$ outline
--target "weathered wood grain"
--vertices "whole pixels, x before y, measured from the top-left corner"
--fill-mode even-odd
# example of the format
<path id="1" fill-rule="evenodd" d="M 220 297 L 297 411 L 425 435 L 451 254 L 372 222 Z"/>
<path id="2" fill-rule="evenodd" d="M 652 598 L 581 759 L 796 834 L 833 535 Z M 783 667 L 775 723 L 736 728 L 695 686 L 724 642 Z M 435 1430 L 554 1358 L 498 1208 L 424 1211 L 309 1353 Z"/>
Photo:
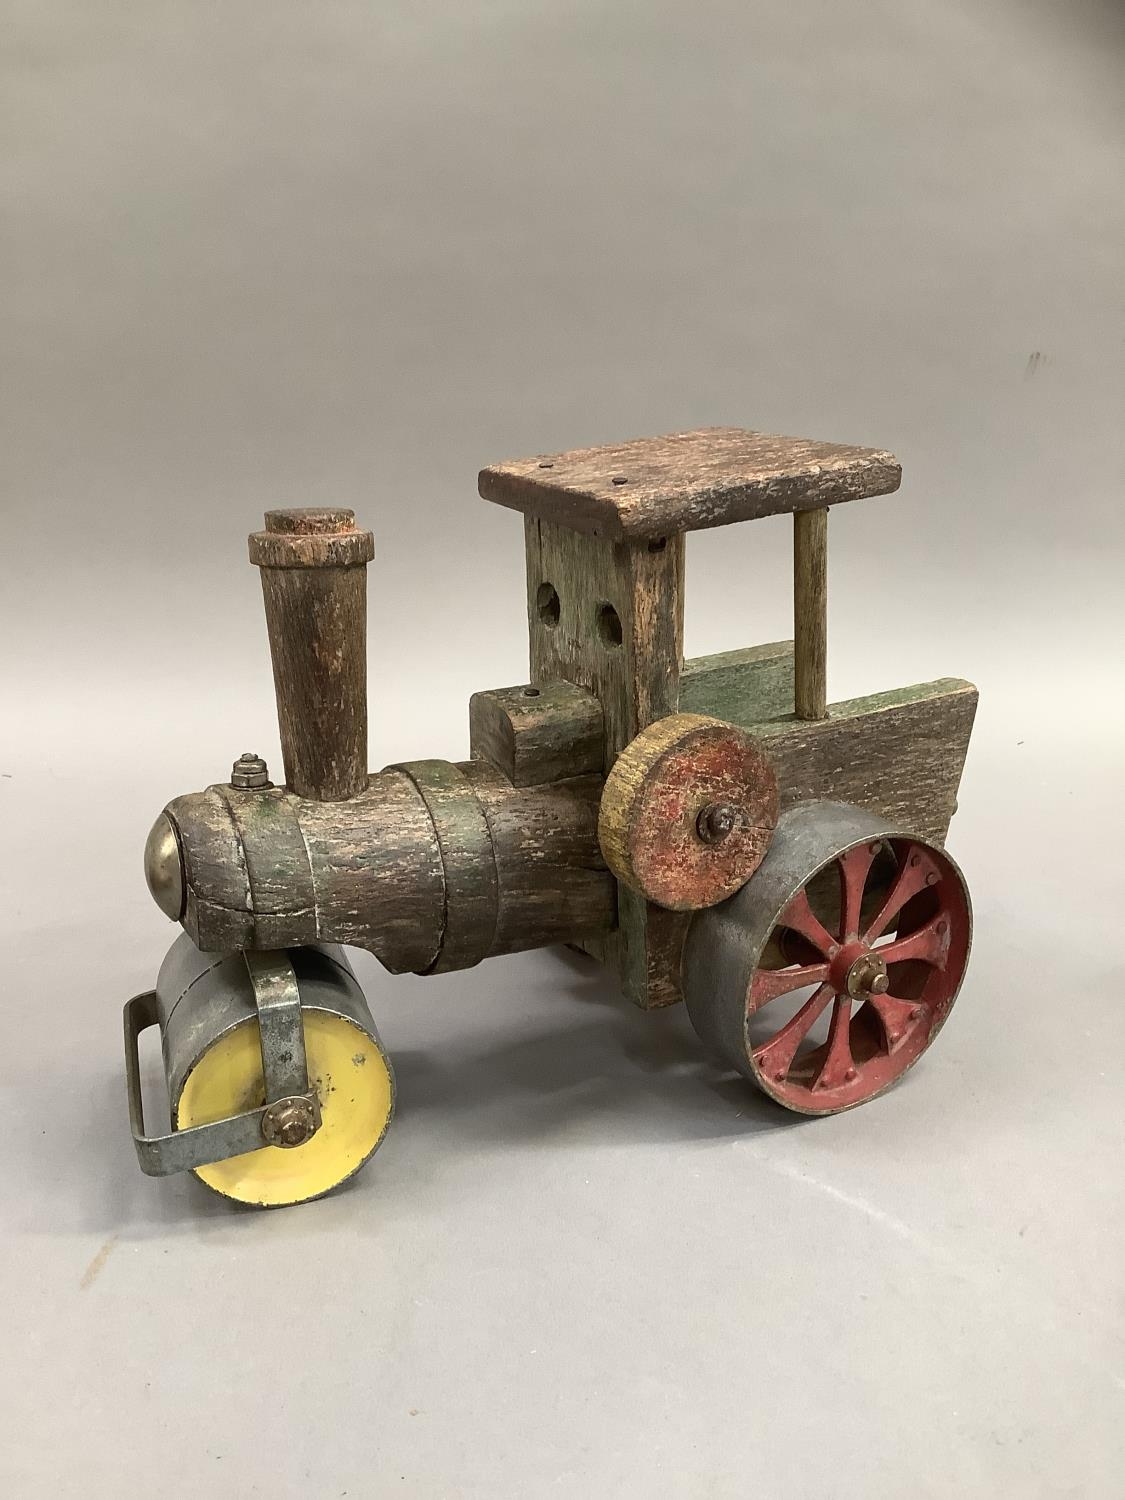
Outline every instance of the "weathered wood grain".
<path id="1" fill-rule="evenodd" d="M 490 764 L 478 760 L 459 765 L 477 794 L 492 837 L 499 882 L 498 909 L 491 953 L 495 955 L 555 944 L 575 944 L 612 929 L 617 917 L 616 883 L 604 863 L 597 840 L 597 818 L 602 779 L 599 774 L 532 788 L 515 788 Z"/>
<path id="2" fill-rule="evenodd" d="M 425 972 L 438 957 L 443 929 L 445 878 L 441 855 L 431 817 L 415 785 L 401 772 L 386 770 L 371 777 L 367 790 L 347 802 L 331 803 L 294 799 L 290 805 L 306 846 L 315 890 L 318 939 L 369 948 L 391 972 Z M 274 836 L 267 826 L 257 830 L 262 839 Z"/>
<path id="3" fill-rule="evenodd" d="M 612 541 L 651 539 L 782 513 L 822 507 L 897 490 L 902 474 L 897 460 L 886 451 L 751 432 L 734 428 L 713 428 L 502 463 L 481 470 L 478 483 L 482 497 L 543 521 Z"/>
<path id="4" fill-rule="evenodd" d="M 960 679 L 943 679 L 831 705 L 824 720 L 775 719 L 745 726 L 759 738 L 777 773 L 782 808 L 813 797 L 846 802 L 884 814 L 898 827 L 943 843 L 953 813 L 977 703 L 977 689 Z"/>
<path id="5" fill-rule="evenodd" d="M 297 796 L 326 801 L 344 800 L 362 791 L 367 783 L 366 615 L 366 564 L 374 554 L 371 533 L 357 530 L 349 509 L 267 511 L 266 530 L 249 537 L 250 558 L 260 569 L 270 645 L 286 784 Z"/>
<path id="6" fill-rule="evenodd" d="M 827 710 L 827 599 L 828 509 L 815 509 L 794 513 L 794 651 L 795 709 L 797 717 L 807 720 L 824 718 Z"/>
<path id="7" fill-rule="evenodd" d="M 532 685 L 564 678 L 596 694 L 604 715 L 604 763 L 606 770 L 641 728 L 677 709 L 679 669 L 682 658 L 684 538 L 679 534 L 647 541 L 612 544 L 530 517 L 525 524 Z M 655 918 L 650 932 L 647 904 L 630 901 L 619 891 L 619 929 L 604 943 L 590 943 L 590 950 L 618 972 L 625 993 L 643 1007 L 678 999 L 678 952 L 654 939 L 666 924 Z"/>
<path id="8" fill-rule="evenodd" d="M 440 950 L 444 923 L 445 874 L 432 818 L 416 786 L 398 771 L 375 774 L 360 795 L 337 803 L 298 798 L 283 788 L 242 792 L 224 785 L 174 800 L 166 810 L 176 825 L 184 858 L 187 895 L 184 928 L 203 951 L 296 946 L 319 940 L 369 947 L 391 972 L 422 972 L 434 962 Z"/>
<path id="9" fill-rule="evenodd" d="M 571 942 L 611 930 L 616 919 L 616 883 L 604 864 L 596 836 L 601 774 L 534 788 L 517 788 L 482 760 L 453 764 L 420 761 L 372 775 L 363 794 L 334 804 L 298 798 L 281 787 L 251 792 L 216 786 L 168 804 L 185 858 L 185 929 L 203 951 L 295 946 L 321 940 L 369 948 L 391 972 L 433 973 L 469 967 L 488 955 Z"/>
<path id="10" fill-rule="evenodd" d="M 595 694 L 563 680 L 474 693 L 469 703 L 470 754 L 495 766 L 516 787 L 538 785 L 601 771 L 604 763 L 604 725 L 601 705 Z"/>
<path id="11" fill-rule="evenodd" d="M 794 711 L 794 642 L 786 641 L 725 652 L 685 661 L 680 674 L 679 711 L 703 714 L 741 725 L 748 725 L 779 717 L 791 717 Z"/>
<path id="12" fill-rule="evenodd" d="M 646 901 L 642 895 L 618 883 L 618 925 L 601 946 L 585 943 L 583 947 L 617 973 L 623 994 L 639 1007 L 648 1010 L 664 1008 L 682 1001 L 681 960 L 692 913 L 673 911 Z"/>
<path id="13" fill-rule="evenodd" d="M 442 929 L 438 954 L 426 972 L 443 972 L 475 966 L 492 951 L 497 923 L 499 896 L 499 879 L 492 837 L 481 803 L 471 783 L 457 766 L 441 760 L 423 760 L 393 766 L 413 781 L 430 813 L 441 856 L 444 878 Z"/>
<path id="14" fill-rule="evenodd" d="M 601 800 L 598 830 L 603 855 L 620 882 L 659 907 L 688 912 L 713 905 L 738 889 L 753 874 L 765 853 L 778 817 L 778 789 L 773 770 L 753 737 L 735 726 L 700 715 L 679 713 L 666 716 L 641 731 L 619 756 L 607 776 Z"/>
<path id="15" fill-rule="evenodd" d="M 241 838 L 225 796 L 229 788 L 213 787 L 176 798 L 164 810 L 176 829 L 184 868 L 185 899 L 181 925 L 200 949 L 207 952 L 230 952 L 253 945 L 255 924 L 249 875 Z M 285 796 L 281 789 L 272 789 L 268 796 L 273 803 Z M 275 880 L 272 894 L 274 902 L 278 900 Z"/>
<path id="16" fill-rule="evenodd" d="M 602 705 L 605 731 L 604 753 L 606 769 L 640 728 L 677 708 L 679 667 L 682 658 L 684 538 L 672 536 L 659 548 L 644 543 L 609 546 L 561 527 L 529 519 L 526 528 L 531 674 L 534 687 L 562 678 L 594 692 Z M 548 588 L 557 599 L 558 617 L 544 609 L 540 592 Z"/>
<path id="17" fill-rule="evenodd" d="M 276 917 L 286 925 L 291 917 L 306 924 L 310 942 L 315 936 L 316 891 L 301 827 L 294 815 L 286 788 L 274 788 L 250 794 L 227 785 L 209 787 L 207 795 L 221 800 L 237 840 L 238 858 L 244 879 L 243 900 L 244 915 L 253 922 L 253 946 L 272 947 L 271 938 Z M 264 837 L 255 831 L 258 823 L 263 824 Z"/>

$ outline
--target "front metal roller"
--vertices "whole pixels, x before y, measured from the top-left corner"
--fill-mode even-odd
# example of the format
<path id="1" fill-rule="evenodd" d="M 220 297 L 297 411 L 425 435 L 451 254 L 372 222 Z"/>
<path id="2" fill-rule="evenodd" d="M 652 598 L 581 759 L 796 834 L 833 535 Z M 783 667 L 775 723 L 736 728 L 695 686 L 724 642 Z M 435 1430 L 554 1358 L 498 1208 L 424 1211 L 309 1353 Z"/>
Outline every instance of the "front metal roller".
<path id="1" fill-rule="evenodd" d="M 151 1176 L 189 1170 L 220 1195 L 255 1206 L 294 1204 L 323 1195 L 357 1172 L 380 1144 L 395 1107 L 393 1074 L 357 980 L 340 948 L 319 945 L 276 952 L 242 952 L 221 956 L 201 953 L 185 933 L 172 946 L 161 968 L 156 988 L 125 1006 L 125 1033 L 131 1120 L 140 1165 Z M 160 1027 L 172 1126 L 170 1135 L 146 1136 L 141 1103 L 137 1041 L 150 1024 Z"/>
<path id="2" fill-rule="evenodd" d="M 963 978 L 971 941 L 971 908 L 962 874 L 944 850 L 864 810 L 841 803 L 812 801 L 795 805 L 782 815 L 768 853 L 754 876 L 730 900 L 695 915 L 684 952 L 684 993 L 690 1018 L 700 1038 L 781 1104 L 804 1114 L 830 1114 L 863 1103 L 896 1082 L 931 1043 L 949 1014 Z"/>

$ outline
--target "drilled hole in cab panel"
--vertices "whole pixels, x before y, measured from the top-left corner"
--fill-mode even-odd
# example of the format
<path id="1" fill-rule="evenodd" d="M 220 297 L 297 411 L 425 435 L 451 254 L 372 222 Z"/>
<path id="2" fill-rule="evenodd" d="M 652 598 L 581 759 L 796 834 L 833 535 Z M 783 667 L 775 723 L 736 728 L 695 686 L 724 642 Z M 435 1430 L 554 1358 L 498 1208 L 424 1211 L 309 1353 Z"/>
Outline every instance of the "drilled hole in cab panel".
<path id="1" fill-rule="evenodd" d="M 558 593 L 550 583 L 546 582 L 539 586 L 536 598 L 536 605 L 539 618 L 547 626 L 553 628 L 559 624 L 561 610 Z"/>
<path id="2" fill-rule="evenodd" d="M 623 638 L 622 628 L 620 618 L 614 607 L 608 603 L 604 603 L 599 608 L 597 618 L 597 626 L 599 637 L 604 644 L 613 647 L 621 646 Z"/>

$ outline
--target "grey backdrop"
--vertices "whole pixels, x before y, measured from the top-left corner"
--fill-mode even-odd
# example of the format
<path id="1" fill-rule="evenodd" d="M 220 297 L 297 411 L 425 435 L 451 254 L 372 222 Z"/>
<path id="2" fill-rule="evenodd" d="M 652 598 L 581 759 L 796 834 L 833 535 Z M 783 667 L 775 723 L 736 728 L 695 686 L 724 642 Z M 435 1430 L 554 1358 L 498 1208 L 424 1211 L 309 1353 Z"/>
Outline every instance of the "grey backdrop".
<path id="1" fill-rule="evenodd" d="M 4 1346 L 0 1467 L 5 1495 L 632 1497 L 1118 1496 L 1125 1487 L 1122 1130 L 1123 406 L 1125 398 L 1125 16 L 1111 0 L 839 0 L 199 4 L 3 4 L 3 509 L 0 734 Z M 399 1073 L 401 1111 L 384 1148 L 352 1190 L 304 1210 L 233 1213 L 190 1181 L 150 1182 L 137 1173 L 124 1122 L 118 1008 L 151 980 L 171 933 L 143 890 L 138 851 L 166 798 L 222 777 L 244 748 L 279 759 L 264 630 L 244 539 L 268 504 L 351 503 L 377 534 L 370 617 L 372 761 L 465 753 L 467 695 L 526 675 L 520 524 L 474 498 L 476 468 L 498 458 L 713 422 L 893 447 L 905 465 L 901 494 L 838 511 L 832 525 L 830 690 L 838 697 L 950 673 L 977 680 L 982 703 L 951 845 L 971 878 L 979 926 L 975 957 L 950 1027 L 906 1084 L 870 1109 L 800 1124 L 734 1085 L 700 1054 L 684 1015 L 633 1013 L 591 972 L 542 953 L 435 980 L 391 979 L 361 955 L 360 973 Z M 779 637 L 789 628 L 788 526 L 769 523 L 691 539 L 687 647 L 693 653 Z"/>

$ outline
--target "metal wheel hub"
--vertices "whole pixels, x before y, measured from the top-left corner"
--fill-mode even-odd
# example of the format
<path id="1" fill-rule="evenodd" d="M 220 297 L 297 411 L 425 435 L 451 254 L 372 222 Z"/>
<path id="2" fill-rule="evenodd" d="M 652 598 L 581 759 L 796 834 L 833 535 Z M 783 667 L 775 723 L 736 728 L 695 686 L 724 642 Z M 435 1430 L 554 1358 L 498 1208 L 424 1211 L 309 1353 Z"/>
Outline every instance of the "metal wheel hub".
<path id="1" fill-rule="evenodd" d="M 287 1149 L 291 1149 L 305 1144 L 320 1126 L 317 1112 L 310 1100 L 304 1097 L 292 1097 L 279 1100 L 268 1106 L 263 1115 L 261 1125 L 262 1138 L 268 1144 Z"/>
<path id="2" fill-rule="evenodd" d="M 845 992 L 854 999 L 865 999 L 871 994 L 884 994 L 889 987 L 886 963 L 876 950 L 858 941 L 853 944 L 848 944 L 838 949 L 829 966 L 830 978 L 837 993 Z"/>

